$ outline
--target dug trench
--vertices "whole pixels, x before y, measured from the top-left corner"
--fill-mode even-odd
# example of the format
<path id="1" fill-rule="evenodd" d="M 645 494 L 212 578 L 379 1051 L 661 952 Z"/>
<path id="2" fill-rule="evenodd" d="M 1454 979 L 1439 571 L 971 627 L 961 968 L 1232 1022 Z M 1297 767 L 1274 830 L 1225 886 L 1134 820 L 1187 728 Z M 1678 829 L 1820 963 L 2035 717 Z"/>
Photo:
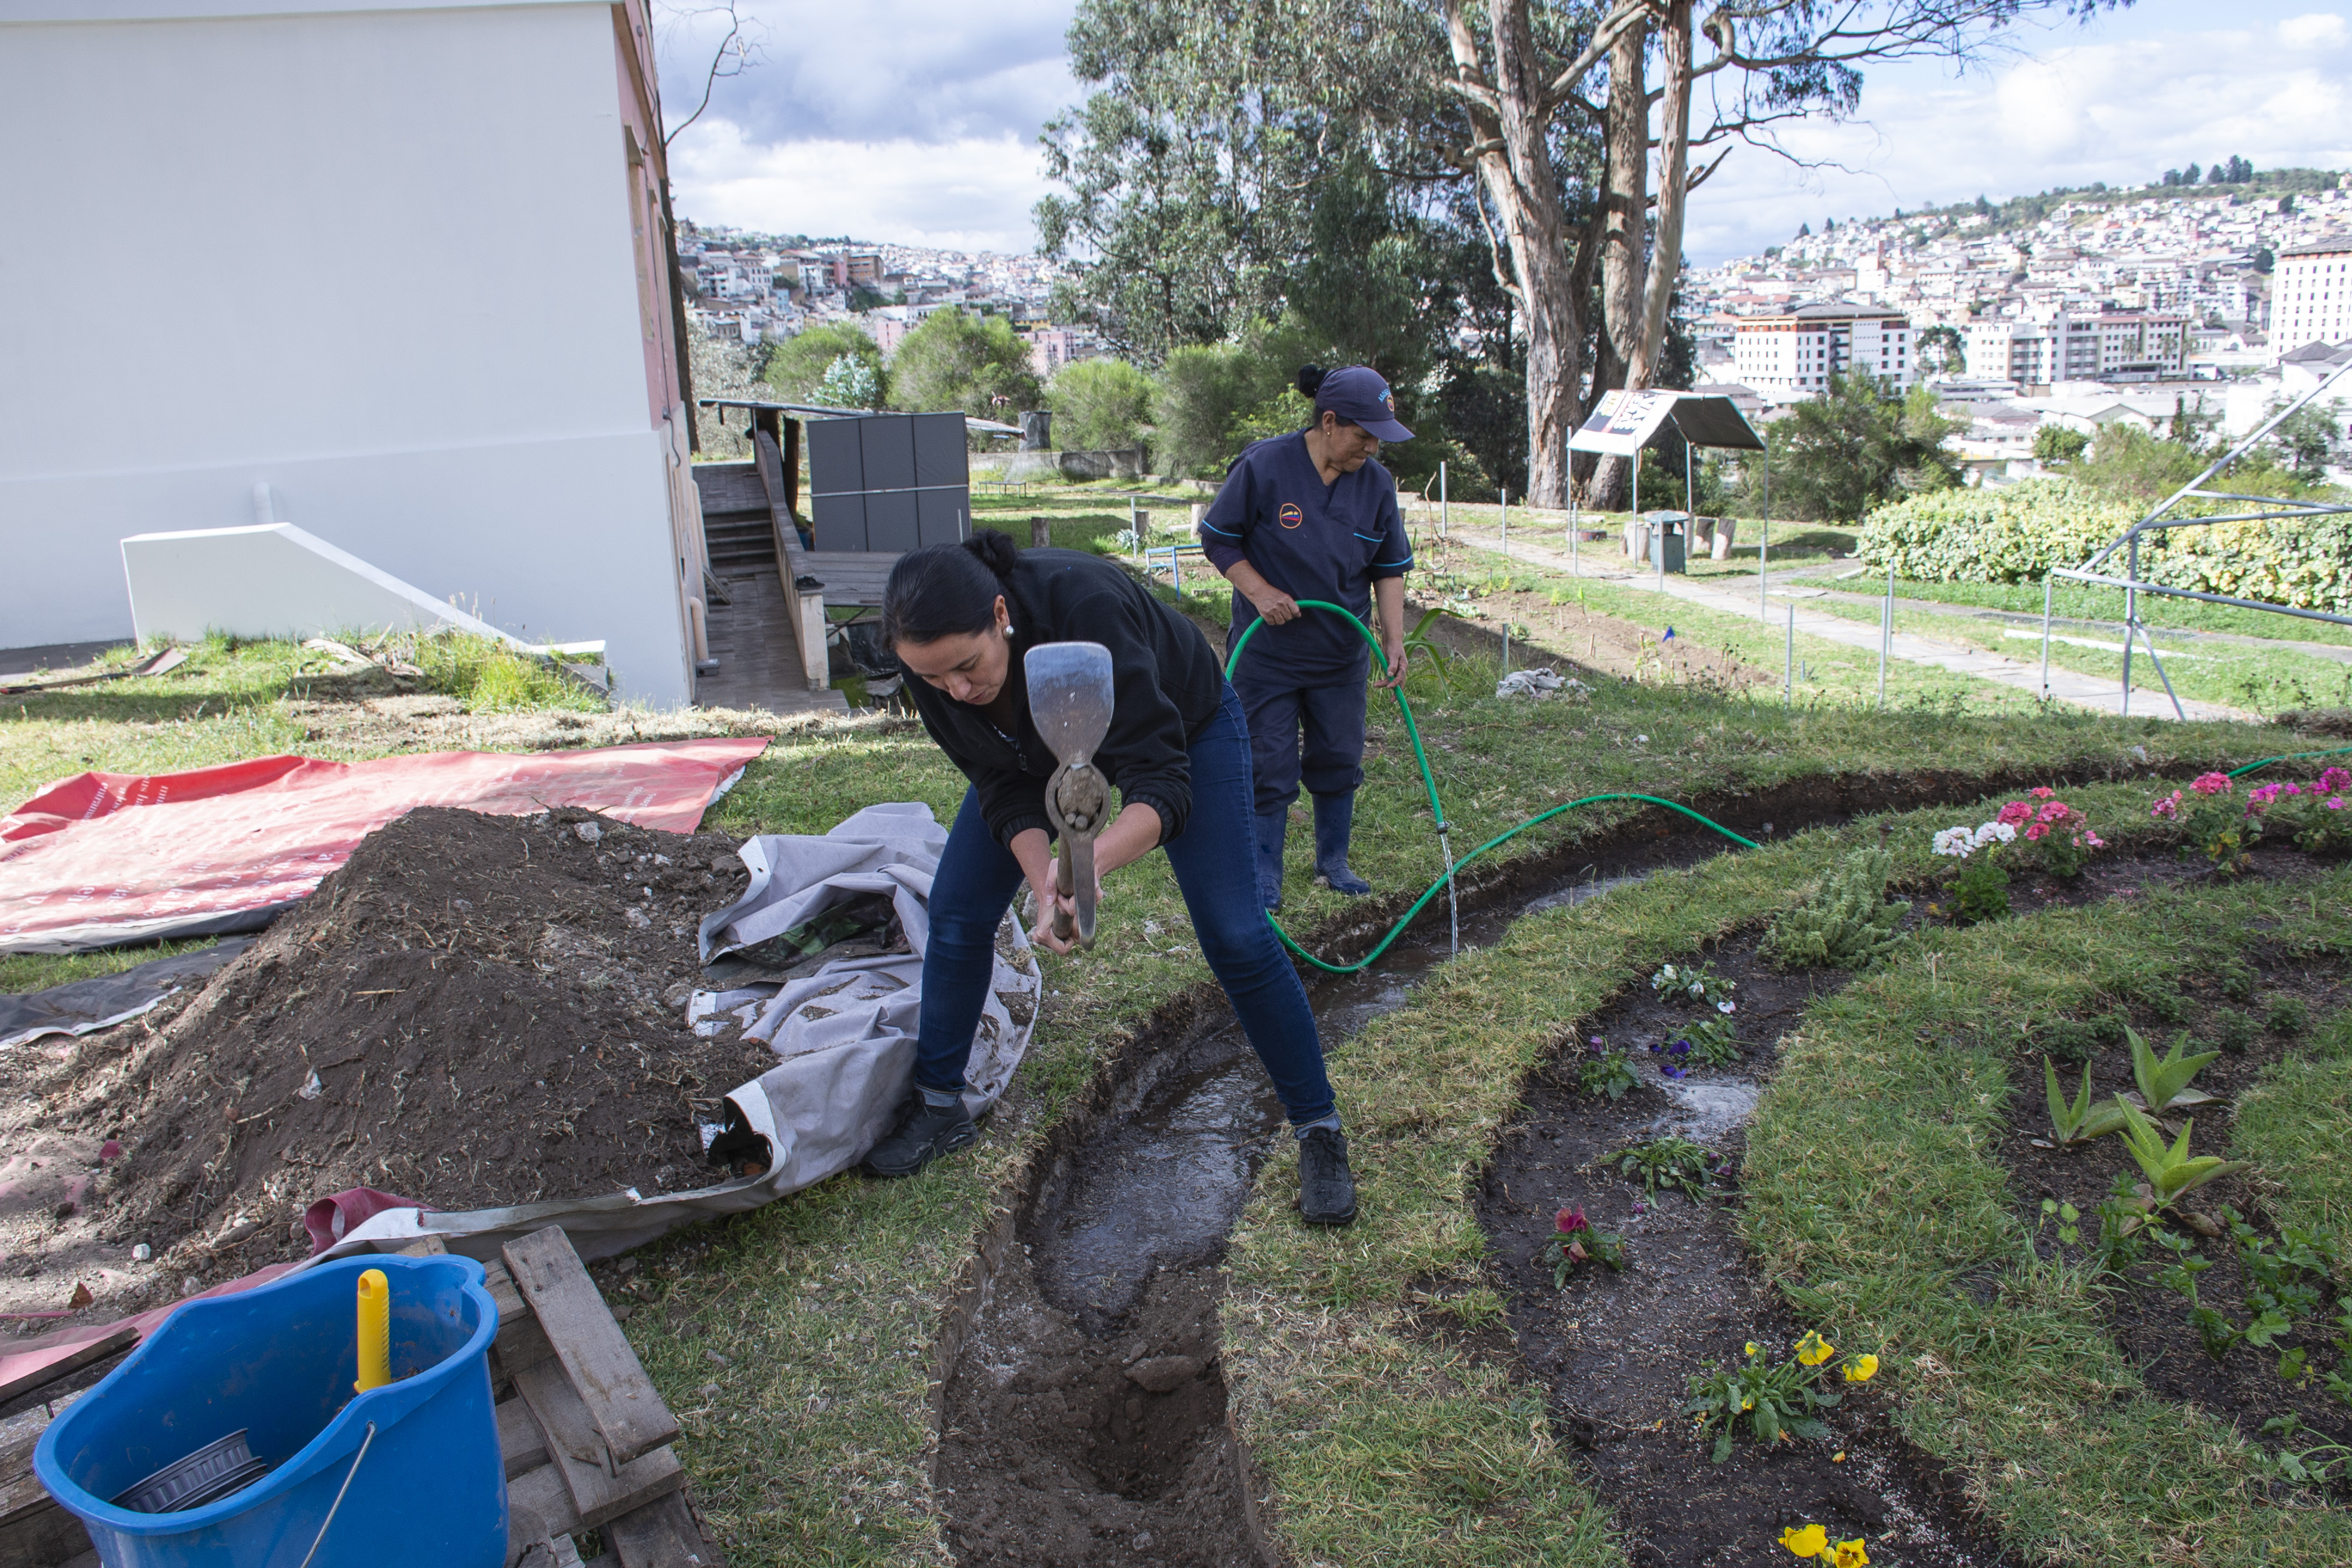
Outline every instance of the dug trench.
<path id="1" fill-rule="evenodd" d="M 1475 1197 L 1526 1372 L 1546 1387 L 1554 1431 L 1578 1452 L 1586 1478 L 1609 1507 L 1636 1568 L 1760 1568 L 1790 1560 L 1776 1540 L 1781 1528 L 1822 1523 L 1834 1538 L 1865 1537 L 1873 1554 L 1922 1568 L 1990 1568 L 2022 1562 L 1975 1523 L 1959 1483 L 1896 1433 L 1876 1389 L 1857 1385 L 1823 1419 L 1832 1439 L 1765 1448 L 1743 1437 L 1718 1465 L 1684 1412 L 1692 1374 L 1739 1363 L 1751 1342 L 1780 1362 L 1805 1330 L 1742 1246 L 1736 1215 L 1745 1123 L 1778 1060 L 1780 1046 L 1810 1007 L 1853 978 L 1841 970 L 1776 971 L 1759 956 L 1759 930 L 1723 942 L 1702 960 L 1732 985 L 1741 1054 L 1736 1062 L 1668 1077 L 1657 1049 L 1685 1035 L 1705 1008 L 1637 983 L 1583 1023 L 1528 1084 L 1520 1113 L 1504 1131 Z M 2289 1403 L 2287 1387 L 2243 1352 L 2236 1368 L 2200 1367 L 2188 1331 L 2164 1316 L 2142 1278 L 2116 1298 L 2115 1332 L 2158 1394 L 2252 1415 L 2245 1428 Z M 2210 875 L 2168 850 L 2096 861 L 2077 881 L 2021 887 L 2012 898 L 2013 917 L 2054 905 L 2084 906 Z M 2011 1101 L 2012 1188 L 2029 1208 L 2047 1194 L 2095 1207 L 2080 1156 L 2042 1154 L 2032 1137 L 2041 1101 L 2037 1066 Z M 1627 1246 L 1622 1272 L 1588 1263 L 1559 1288 L 1541 1253 L 1569 1207 Z M 1692 1186 L 1648 1185 L 1625 1158 L 1636 1147 L 1663 1152 L 1672 1140 L 1703 1153 Z M 1599 1039 L 1634 1057 L 1639 1083 L 1615 1100 L 1585 1089 L 1579 1072 Z M 2309 856 L 2277 850 L 2257 857 L 2254 876 L 2300 879 L 2322 869 Z M 2232 1057 L 2224 1087 L 2248 1082 L 2274 1049 Z M 2094 1075 L 2104 1093 L 2130 1086 L 2109 1051 Z M 2294 1402 L 2322 1429 L 2335 1427 L 2311 1397 Z M 2101 1184 L 2124 1159 L 2118 1147 L 2097 1168 Z M 2105 1016 L 2077 1034 L 2122 1034 Z M 1932 918 L 1915 901 L 1909 928 Z M 2043 1161 L 2075 1160 L 2060 1177 Z"/>
<path id="2" fill-rule="evenodd" d="M 982 1237 L 944 1315 L 937 1344 L 935 1479 L 951 1546 L 962 1562 L 1077 1568 L 1147 1563 L 1217 1568 L 1279 1560 L 1256 1506 L 1249 1458 L 1229 1422 L 1219 1352 L 1219 1258 L 1273 1140 L 1286 1133 L 1262 1071 L 1220 994 L 1203 985 L 1165 1005 L 1109 1058 L 1013 1184 L 1000 1223 Z M 1725 851 L 1730 842 L 1654 807 L 1606 832 L 1461 879 L 1462 942 L 1492 943 L 1517 918 Z M 1815 780 L 1697 803 L 1695 810 L 1758 840 L 1885 812 L 1969 801 L 2048 779 L 1935 775 Z M 1364 974 L 1311 979 L 1308 994 L 1328 1047 L 1399 1002 L 1416 979 L 1447 959 L 1450 931 L 1442 898 Z M 1374 900 L 1308 942 L 1324 955 L 1348 960 L 1368 951 L 1411 901 L 1404 893 Z M 1950 1540 L 1970 1537 L 1926 1472 L 1898 1495 Z M 1711 1267 L 1752 1299 L 1747 1266 L 1726 1228 Z M 1500 1212 L 1485 1216 L 1502 1253 L 1530 1251 Z M 1801 984 L 1780 996 L 1790 1016 L 1811 995 Z M 1997 1562 L 1975 1548 L 1954 1562 Z"/>

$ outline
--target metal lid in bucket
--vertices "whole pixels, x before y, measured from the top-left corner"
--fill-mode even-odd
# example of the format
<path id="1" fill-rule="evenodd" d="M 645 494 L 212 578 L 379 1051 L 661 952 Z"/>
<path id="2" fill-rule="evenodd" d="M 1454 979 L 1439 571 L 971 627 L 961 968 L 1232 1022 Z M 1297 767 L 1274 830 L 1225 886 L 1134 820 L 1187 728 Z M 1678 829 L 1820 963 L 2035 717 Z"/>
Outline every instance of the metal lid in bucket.
<path id="1" fill-rule="evenodd" d="M 113 1500 L 116 1506 L 137 1512 L 162 1513 L 190 1510 L 215 1502 L 251 1484 L 271 1470 L 270 1463 L 251 1454 L 247 1429 L 239 1429 L 147 1476 Z"/>

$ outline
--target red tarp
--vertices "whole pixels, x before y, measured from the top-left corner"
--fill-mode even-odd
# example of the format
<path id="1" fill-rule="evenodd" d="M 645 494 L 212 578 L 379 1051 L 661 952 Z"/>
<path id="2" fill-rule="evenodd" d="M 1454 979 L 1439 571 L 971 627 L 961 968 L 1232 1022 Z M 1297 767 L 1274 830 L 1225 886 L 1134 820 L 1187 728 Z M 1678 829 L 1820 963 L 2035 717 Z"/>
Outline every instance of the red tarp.
<path id="1" fill-rule="evenodd" d="M 0 952 L 64 952 L 258 927 L 271 910 L 304 897 L 373 829 L 419 805 L 444 805 L 498 815 L 527 815 L 551 806 L 584 806 L 635 826 L 691 833 L 719 790 L 769 744 L 766 738 L 698 740 L 531 753 L 440 752 L 348 763 L 283 755 L 152 777 L 89 773 L 58 781 L 0 822 Z"/>

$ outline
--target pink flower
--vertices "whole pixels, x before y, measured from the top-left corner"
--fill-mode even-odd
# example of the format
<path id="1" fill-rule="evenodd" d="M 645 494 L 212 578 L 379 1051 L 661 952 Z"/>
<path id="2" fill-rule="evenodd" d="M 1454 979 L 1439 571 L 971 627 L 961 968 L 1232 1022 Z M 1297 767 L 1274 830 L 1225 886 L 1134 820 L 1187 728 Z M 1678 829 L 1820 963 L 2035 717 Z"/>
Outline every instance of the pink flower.
<path id="1" fill-rule="evenodd" d="M 2174 818 L 2184 797 L 2181 791 L 2176 790 L 2170 795 L 2157 800 L 2150 807 L 2150 816 L 2164 818 Z"/>
<path id="2" fill-rule="evenodd" d="M 2283 791 L 2283 786 L 2278 784 L 2271 784 L 2255 788 L 2249 796 L 2249 805 L 2258 806 L 2265 806 L 2279 797 Z"/>
<path id="3" fill-rule="evenodd" d="M 2284 785 L 2283 792 L 2285 795 L 2299 795 L 2304 793 L 2303 788 L 2299 784 L 2289 782 Z"/>
<path id="4" fill-rule="evenodd" d="M 2105 841 L 2098 837 L 2095 831 L 2085 828 L 2083 833 L 2081 842 L 2086 847 L 2095 849 L 2105 847 Z"/>
<path id="5" fill-rule="evenodd" d="M 2233 789 L 2233 781 L 2227 775 L 2219 772 L 2210 772 L 2193 780 L 2190 787 L 2198 794 L 2208 796 L 2228 794 Z"/>
<path id="6" fill-rule="evenodd" d="M 2030 841 L 2037 841 L 2047 836 L 2050 830 L 2048 825 L 2042 822 L 2037 821 L 2028 826 L 2024 832 L 2024 837 Z"/>
<path id="7" fill-rule="evenodd" d="M 2003 806 L 1997 815 L 1996 820 L 2006 825 L 2018 826 L 2029 820 L 2032 815 L 2033 807 L 2021 801 L 2014 801 Z"/>
<path id="8" fill-rule="evenodd" d="M 1556 1215 L 1556 1226 L 1559 1234 L 1570 1235 L 1590 1229 L 1590 1225 L 1580 1207 L 1560 1209 Z"/>
<path id="9" fill-rule="evenodd" d="M 2342 796 L 2332 796 L 2325 803 L 2326 808 L 2333 811 L 2339 811 L 2345 809 L 2346 803 Z"/>
<path id="10" fill-rule="evenodd" d="M 2053 798 L 2056 793 L 2053 788 L 2046 786 L 2039 786 L 2030 792 L 2032 797 L 2045 800 Z"/>
<path id="11" fill-rule="evenodd" d="M 2053 800 L 2042 807 L 2036 819 L 2042 823 L 2057 824 L 2067 821 L 2071 814 L 2070 808 L 2062 802 Z"/>
<path id="12" fill-rule="evenodd" d="M 2316 791 L 2329 794 L 2338 793 L 2352 785 L 2352 771 L 2340 766 L 2330 766 L 2320 773 L 2315 786 Z"/>

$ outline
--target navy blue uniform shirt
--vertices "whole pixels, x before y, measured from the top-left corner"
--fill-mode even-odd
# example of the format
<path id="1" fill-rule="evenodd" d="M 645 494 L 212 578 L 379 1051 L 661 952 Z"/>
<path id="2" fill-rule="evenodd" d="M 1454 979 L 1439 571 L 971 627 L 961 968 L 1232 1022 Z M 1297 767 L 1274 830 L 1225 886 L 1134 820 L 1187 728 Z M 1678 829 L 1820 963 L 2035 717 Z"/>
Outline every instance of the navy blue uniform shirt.
<path id="1" fill-rule="evenodd" d="M 1411 550 L 1396 503 L 1394 479 L 1375 458 L 1326 487 L 1301 432 L 1251 444 L 1235 461 L 1203 520 L 1201 535 L 1206 558 L 1222 572 L 1244 558 L 1272 584 L 1297 600 L 1320 599 L 1344 605 L 1369 624 L 1373 580 L 1402 575 L 1412 564 Z M 1242 668 L 1278 669 L 1302 686 L 1364 680 L 1369 649 L 1361 635 L 1325 612 L 1307 611 L 1287 626 L 1268 626 L 1252 637 Z M 1227 647 L 1258 616 L 1255 607 L 1236 589 Z"/>

